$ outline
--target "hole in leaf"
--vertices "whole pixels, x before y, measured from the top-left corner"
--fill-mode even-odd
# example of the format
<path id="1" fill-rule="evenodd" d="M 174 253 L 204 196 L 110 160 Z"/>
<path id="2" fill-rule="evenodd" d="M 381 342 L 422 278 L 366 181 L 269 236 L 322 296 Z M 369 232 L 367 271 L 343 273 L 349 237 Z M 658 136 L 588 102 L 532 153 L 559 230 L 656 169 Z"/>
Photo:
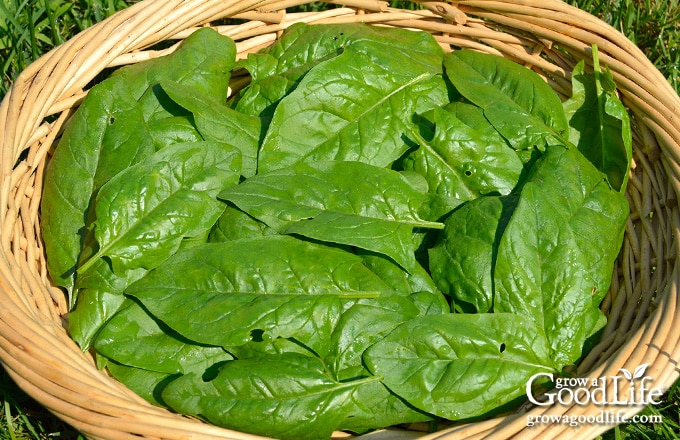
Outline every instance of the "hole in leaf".
<path id="1" fill-rule="evenodd" d="M 506 347 L 505 343 L 501 343 L 499 349 L 500 353 L 503 353 L 505 351 Z"/>
<path id="2" fill-rule="evenodd" d="M 472 175 L 472 171 L 470 170 L 465 170 L 464 173 L 464 175 L 470 177 Z"/>
<path id="3" fill-rule="evenodd" d="M 115 118 L 114 116 L 110 116 L 109 121 L 109 125 L 111 125 L 115 122 Z"/>
<path id="4" fill-rule="evenodd" d="M 252 329 L 250 333 L 251 340 L 254 342 L 263 342 L 264 340 L 264 330 L 260 329 Z"/>

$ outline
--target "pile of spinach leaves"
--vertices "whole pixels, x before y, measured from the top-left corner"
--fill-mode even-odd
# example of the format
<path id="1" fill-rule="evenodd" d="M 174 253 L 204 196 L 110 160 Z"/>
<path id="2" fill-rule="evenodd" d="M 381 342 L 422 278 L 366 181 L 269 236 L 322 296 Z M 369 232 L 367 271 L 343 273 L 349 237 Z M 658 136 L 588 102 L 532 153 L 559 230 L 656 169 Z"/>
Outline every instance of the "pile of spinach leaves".
<path id="1" fill-rule="evenodd" d="M 153 403 L 236 430 L 286 439 L 327 439 L 335 429 L 359 433 L 392 425 L 441 419 L 470 420 L 503 411 L 522 400 L 527 379 L 539 371 L 557 373 L 577 362 L 607 320 L 598 307 L 607 290 L 629 210 L 624 194 L 632 153 L 629 121 L 610 74 L 597 66 L 588 74 L 582 61 L 573 72 L 573 96 L 564 103 L 536 73 L 508 60 L 467 50 L 446 53 L 428 33 L 359 25 L 298 25 L 293 26 L 269 49 L 237 62 L 235 42 L 207 28 L 194 33 L 171 55 L 119 69 L 93 88 L 71 119 L 48 166 L 41 209 L 42 227 L 51 278 L 70 293 L 69 332 L 83 350 L 93 350 L 100 366 Z M 253 79 L 244 89 L 230 93 L 230 77 L 244 68 Z"/>

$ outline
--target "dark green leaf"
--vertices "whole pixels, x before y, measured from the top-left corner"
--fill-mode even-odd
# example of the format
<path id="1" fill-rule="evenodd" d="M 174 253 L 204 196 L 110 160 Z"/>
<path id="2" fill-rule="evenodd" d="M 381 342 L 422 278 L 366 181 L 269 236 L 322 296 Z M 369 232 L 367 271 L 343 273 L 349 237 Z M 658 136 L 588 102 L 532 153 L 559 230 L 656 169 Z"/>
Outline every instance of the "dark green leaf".
<path id="1" fill-rule="evenodd" d="M 261 125 L 259 118 L 246 115 L 228 107 L 223 103 L 211 96 L 201 94 L 191 87 L 171 81 L 162 81 L 161 85 L 163 89 L 170 97 L 174 101 L 191 112 L 198 130 L 205 140 L 219 142 L 233 146 L 240 150 L 242 155 L 242 173 L 246 178 L 254 175 L 256 171 Z"/>
<path id="2" fill-rule="evenodd" d="M 130 65 L 116 71 L 112 76 L 119 76 L 126 82 L 128 90 L 140 103 L 147 121 L 178 115 L 176 105 L 157 84 L 165 80 L 178 82 L 194 89 L 197 94 L 210 96 L 217 101 L 226 102 L 231 71 L 235 65 L 236 47 L 234 41 L 210 28 L 200 28 L 182 41 L 177 49 L 169 55 Z"/>
<path id="3" fill-rule="evenodd" d="M 145 128 L 145 122 L 139 106 L 128 91 L 124 80 L 120 78 L 110 78 L 92 89 L 68 125 L 47 167 L 41 206 L 41 228 L 46 248 L 48 268 L 55 283 L 68 288 L 73 287 L 75 270 L 81 251 L 81 246 L 86 234 L 86 223 L 93 193 L 117 173 L 155 151 L 153 140 Z"/>
<path id="4" fill-rule="evenodd" d="M 121 364 L 153 371 L 170 374 L 195 372 L 202 374 L 212 365 L 234 359 L 222 347 L 200 345 L 185 339 L 154 319 L 137 303 L 130 300 L 127 305 L 115 314 L 100 331 L 94 344 L 95 349 L 101 354 Z"/>
<path id="5" fill-rule="evenodd" d="M 220 197 L 232 202 L 241 209 L 281 233 L 298 234 L 314 239 L 355 246 L 386 255 L 408 270 L 414 270 L 416 265 L 411 234 L 414 227 L 441 228 L 441 224 L 422 220 L 418 213 L 427 196 L 411 187 L 409 181 L 397 172 L 358 162 L 318 162 L 311 164 L 301 163 L 294 166 L 257 175 L 220 193 Z"/>
<path id="6" fill-rule="evenodd" d="M 555 372 L 555 366 L 550 357 L 550 352 L 541 331 L 530 318 L 511 314 L 447 314 L 415 318 L 399 326 L 386 337 L 368 349 L 364 356 L 367 367 L 374 374 L 392 391 L 419 409 L 452 420 L 471 418 L 493 411 L 525 393 L 527 379 L 539 372 Z"/>
<path id="7" fill-rule="evenodd" d="M 523 187 L 516 207 L 500 241 L 494 274 L 495 292 L 495 311 L 516 313 L 532 319 L 546 336 L 555 363 L 562 366 L 575 362 L 581 355 L 584 342 L 601 320 L 599 304 L 610 285 L 614 262 L 621 247 L 625 222 L 630 210 L 624 195 L 610 188 L 603 175 L 577 150 L 554 146 L 548 148 L 542 158 L 538 160 Z"/>
<path id="8" fill-rule="evenodd" d="M 373 378 L 347 382 L 338 382 L 328 377 L 322 363 L 317 359 L 294 354 L 288 354 L 262 358 L 232 361 L 224 365 L 214 379 L 207 381 L 194 374 L 184 376 L 170 383 L 163 392 L 162 397 L 172 408 L 180 412 L 199 416 L 214 424 L 249 433 L 293 440 L 312 440 L 329 439 L 351 408 L 349 397 L 355 389 L 365 383 L 378 380 Z"/>
<path id="9" fill-rule="evenodd" d="M 128 288 L 126 293 L 139 299 L 152 314 L 189 339 L 206 344 L 229 347 L 243 345 L 257 337 L 266 340 L 292 337 L 320 354 L 328 351 L 329 336 L 342 310 L 341 299 L 349 300 L 375 297 L 390 290 L 378 277 L 361 264 L 361 258 L 345 251 L 303 241 L 287 236 L 264 237 L 209 244 L 189 249 L 172 257 L 154 271 Z"/>
<path id="10" fill-rule="evenodd" d="M 201 234 L 212 226 L 224 209 L 224 204 L 215 198 L 217 193 L 229 186 L 237 183 L 240 172 L 240 154 L 237 150 L 219 143 L 206 142 L 175 144 L 160 150 L 141 162 L 117 175 L 101 188 L 97 196 L 96 207 L 95 235 L 100 247 L 97 253 L 79 268 L 79 273 L 84 273 L 99 258 L 106 256 L 111 262 L 114 273 L 142 267 L 150 270 L 175 252 L 184 238 Z"/>
<path id="11" fill-rule="evenodd" d="M 461 50 L 448 53 L 443 61 L 447 77 L 465 98 L 482 108 L 486 117 L 516 150 L 530 149 L 535 146 L 543 147 L 546 142 L 552 143 L 568 134 L 568 125 L 559 97 L 541 77 L 529 69 L 504 58 L 471 50 Z"/>
<path id="12" fill-rule="evenodd" d="M 441 64 L 422 66 L 394 54 L 378 52 L 371 55 L 349 46 L 342 54 L 317 66 L 308 72 L 297 87 L 278 104 L 260 151 L 258 171 L 266 172 L 302 161 L 337 160 L 361 161 L 381 167 L 388 166 L 409 149 L 402 136 L 413 126 L 412 118 L 414 113 L 420 113 L 448 101 L 447 89 L 440 75 Z"/>
<path id="13" fill-rule="evenodd" d="M 494 287 L 493 276 L 496 253 L 506 220 L 512 212 L 513 196 L 486 196 L 470 201 L 453 212 L 445 221 L 445 226 L 435 246 L 429 250 L 429 258 L 432 275 L 438 286 L 444 293 L 453 297 L 457 308 L 465 313 L 482 313 L 491 311 L 493 306 Z"/>
<path id="14" fill-rule="evenodd" d="M 430 192 L 446 197 L 461 200 L 470 200 L 479 196 L 492 193 L 507 194 L 515 187 L 522 171 L 523 165 L 516 153 L 494 130 L 489 136 L 483 131 L 467 125 L 452 113 L 439 108 L 430 111 L 421 116 L 428 124 L 434 127 L 434 132 L 425 137 L 414 131 L 411 135 L 419 147 L 405 158 L 402 163 L 404 169 L 416 171 L 424 176 L 428 182 Z"/>
<path id="15" fill-rule="evenodd" d="M 610 72 L 601 70 L 596 48 L 593 53 L 595 61 L 595 71 L 589 74 L 585 72 L 584 60 L 577 64 L 572 72 L 572 97 L 564 103 L 564 108 L 570 122 L 569 140 L 600 170 L 605 173 L 612 187 L 622 192 L 625 190 L 632 158 L 632 136 L 629 117 L 626 109 L 618 97 L 615 84 Z"/>

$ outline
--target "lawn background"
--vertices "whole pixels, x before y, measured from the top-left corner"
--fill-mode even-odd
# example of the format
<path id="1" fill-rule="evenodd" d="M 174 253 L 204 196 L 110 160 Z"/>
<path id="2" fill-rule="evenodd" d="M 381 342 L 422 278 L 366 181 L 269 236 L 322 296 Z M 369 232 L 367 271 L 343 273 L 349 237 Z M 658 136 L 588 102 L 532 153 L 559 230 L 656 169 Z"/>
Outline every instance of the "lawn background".
<path id="1" fill-rule="evenodd" d="M 5 95 L 12 82 L 23 69 L 45 52 L 67 40 L 80 31 L 135 2 L 130 0 L 0 0 L 0 100 Z M 680 0 L 572 0 L 567 2 L 593 14 L 618 29 L 640 48 L 665 76 L 676 91 L 680 90 Z M 80 438 L 77 432 L 53 416 L 20 390 L 5 373 L 4 369 L 0 368 L 0 440 L 59 439 L 71 440 Z M 602 440 L 636 439 L 656 440 L 680 439 L 680 380 L 665 394 L 661 404 L 648 407 L 640 414 L 662 415 L 664 422 L 660 424 L 629 424 L 613 428 L 602 436 Z"/>

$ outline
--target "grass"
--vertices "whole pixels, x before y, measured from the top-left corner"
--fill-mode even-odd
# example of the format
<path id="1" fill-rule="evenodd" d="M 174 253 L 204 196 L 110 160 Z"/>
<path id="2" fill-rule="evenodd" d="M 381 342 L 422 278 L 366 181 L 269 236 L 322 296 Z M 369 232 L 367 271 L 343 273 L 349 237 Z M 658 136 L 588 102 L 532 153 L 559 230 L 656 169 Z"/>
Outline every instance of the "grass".
<path id="1" fill-rule="evenodd" d="M 84 29 L 136 1 L 133 0 L 0 0 L 0 99 L 4 96 L 15 76 L 42 54 Z M 642 49 L 676 89 L 680 91 L 680 0 L 623 0 L 619 1 L 585 0 L 574 0 L 568 2 L 603 19 L 619 30 Z M 82 438 L 73 429 L 53 416 L 15 386 L 4 370 L 0 367 L 0 440 L 77 439 Z M 661 404 L 647 407 L 641 414 L 650 416 L 661 415 L 664 423 L 634 423 L 617 426 L 603 435 L 602 440 L 664 439 L 669 440 L 680 439 L 680 384 L 679 380 L 664 396 Z"/>

